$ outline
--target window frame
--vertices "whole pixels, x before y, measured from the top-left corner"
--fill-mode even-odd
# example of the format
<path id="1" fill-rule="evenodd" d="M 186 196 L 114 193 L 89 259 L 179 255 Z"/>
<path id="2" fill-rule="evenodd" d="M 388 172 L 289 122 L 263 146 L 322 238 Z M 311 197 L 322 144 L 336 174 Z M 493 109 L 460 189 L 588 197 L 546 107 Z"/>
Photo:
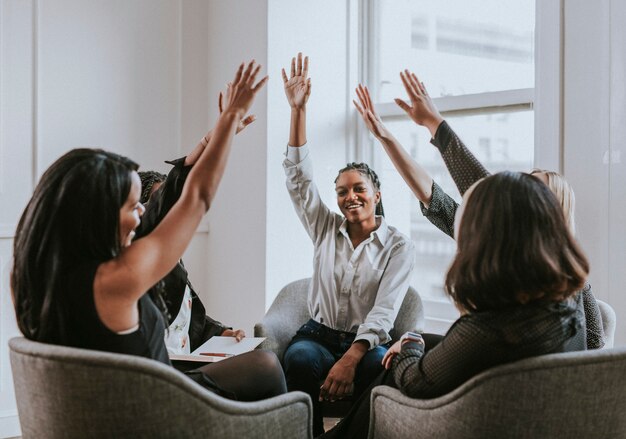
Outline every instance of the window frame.
<path id="1" fill-rule="evenodd" d="M 512 89 L 500 91 L 433 98 L 435 104 L 444 118 L 452 116 L 469 116 L 478 114 L 530 110 L 534 112 L 534 166 L 538 168 L 551 169 L 563 172 L 563 27 L 563 0 L 535 0 L 535 88 Z M 361 0 L 359 26 L 360 47 L 359 80 L 370 88 L 374 97 L 378 96 L 376 88 L 377 81 L 374 63 L 376 59 L 378 29 L 374 14 L 376 6 L 374 0 Z M 458 312 L 449 300 L 423 297 L 426 311 L 426 330 L 443 334 L 458 317 Z M 357 160 L 373 162 L 375 146 L 366 128 L 360 121 L 355 111 L 355 119 L 356 147 L 353 155 Z M 408 119 L 408 115 L 393 102 L 375 102 L 376 110 L 382 119 Z"/>

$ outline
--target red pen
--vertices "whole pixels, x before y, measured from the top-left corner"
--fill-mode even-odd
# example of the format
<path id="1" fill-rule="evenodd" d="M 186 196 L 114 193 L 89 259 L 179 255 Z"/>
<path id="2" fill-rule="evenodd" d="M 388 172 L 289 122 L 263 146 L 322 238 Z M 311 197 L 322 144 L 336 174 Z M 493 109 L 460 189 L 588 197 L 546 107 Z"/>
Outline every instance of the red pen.
<path id="1" fill-rule="evenodd" d="M 203 352 L 199 354 L 205 356 L 225 357 L 230 357 L 234 356 L 234 354 L 222 353 L 217 353 Z"/>

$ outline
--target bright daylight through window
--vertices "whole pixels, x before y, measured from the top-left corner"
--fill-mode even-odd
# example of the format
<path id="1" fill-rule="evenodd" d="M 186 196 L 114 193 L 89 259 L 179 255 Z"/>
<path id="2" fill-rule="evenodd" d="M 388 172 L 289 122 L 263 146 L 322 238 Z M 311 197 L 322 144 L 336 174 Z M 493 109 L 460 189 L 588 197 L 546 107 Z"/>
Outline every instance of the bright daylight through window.
<path id="1" fill-rule="evenodd" d="M 444 0 L 435 2 L 426 0 L 376 0 L 369 3 L 367 22 L 369 27 L 366 74 L 379 112 L 388 128 L 417 161 L 429 171 L 435 180 L 459 202 L 460 196 L 436 148 L 431 144 L 428 130 L 413 123 L 393 101 L 395 97 L 407 98 L 398 74 L 404 67 L 414 71 L 425 85 L 444 117 L 469 148 L 490 172 L 505 170 L 529 171 L 533 166 L 534 144 L 534 115 L 532 109 L 535 68 L 534 56 L 535 4 L 532 0 L 518 1 L 484 0 L 469 2 L 465 0 Z M 390 222 L 409 233 L 416 244 L 417 258 L 412 283 L 425 300 L 447 302 L 443 288 L 443 278 L 456 249 L 454 241 L 438 230 L 421 215 L 418 202 L 401 179 L 379 144 L 370 137 L 363 155 L 372 158 L 375 168 L 381 175 L 386 212 Z M 431 315 L 431 329 L 436 329 Z M 451 320 L 449 315 L 442 320 Z"/>

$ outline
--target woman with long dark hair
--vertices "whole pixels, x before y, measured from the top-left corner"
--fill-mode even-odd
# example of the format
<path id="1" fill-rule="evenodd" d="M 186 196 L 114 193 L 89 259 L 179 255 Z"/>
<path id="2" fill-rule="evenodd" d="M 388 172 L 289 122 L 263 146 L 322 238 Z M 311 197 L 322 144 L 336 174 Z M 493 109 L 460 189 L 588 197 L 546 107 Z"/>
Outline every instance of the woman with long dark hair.
<path id="1" fill-rule="evenodd" d="M 132 241 L 145 208 L 140 202 L 141 186 L 135 162 L 116 154 L 96 149 L 74 149 L 58 159 L 43 175 L 19 222 L 16 232 L 11 287 L 19 329 L 27 338 L 41 342 L 141 356 L 170 364 L 164 341 L 165 322 L 161 314 L 146 292 L 173 268 L 187 247 L 200 221 L 209 208 L 223 174 L 236 128 L 268 78 L 255 82 L 261 66 L 252 62 L 247 65 L 241 64 L 228 91 L 224 112 L 220 116 L 210 138 L 203 137 L 204 148 L 188 177 L 180 198 L 153 231 L 141 239 Z M 269 397 L 285 391 L 284 378 L 274 354 L 256 351 L 203 367 L 189 376 L 224 396 L 244 400 L 253 400 Z"/>

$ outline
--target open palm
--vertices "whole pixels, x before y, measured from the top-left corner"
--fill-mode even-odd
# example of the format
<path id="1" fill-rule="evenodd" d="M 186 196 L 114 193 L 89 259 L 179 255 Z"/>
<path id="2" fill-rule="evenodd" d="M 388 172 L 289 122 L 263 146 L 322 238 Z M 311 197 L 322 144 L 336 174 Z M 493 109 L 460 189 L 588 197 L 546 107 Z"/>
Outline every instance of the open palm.
<path id="1" fill-rule="evenodd" d="M 283 77 L 285 93 L 289 104 L 292 108 L 303 108 L 306 104 L 310 95 L 311 89 L 311 85 L 310 78 L 308 78 L 308 57 L 305 57 L 303 62 L 302 57 L 302 53 L 299 53 L 297 58 L 292 58 L 290 77 L 288 78 L 284 69 L 282 69 L 282 77 Z"/>
<path id="2" fill-rule="evenodd" d="M 370 97 L 369 90 L 363 85 L 359 84 L 356 91 L 360 104 L 353 100 L 354 105 L 361 116 L 368 130 L 377 138 L 385 137 L 387 134 L 387 130 L 380 118 L 376 112 Z"/>

